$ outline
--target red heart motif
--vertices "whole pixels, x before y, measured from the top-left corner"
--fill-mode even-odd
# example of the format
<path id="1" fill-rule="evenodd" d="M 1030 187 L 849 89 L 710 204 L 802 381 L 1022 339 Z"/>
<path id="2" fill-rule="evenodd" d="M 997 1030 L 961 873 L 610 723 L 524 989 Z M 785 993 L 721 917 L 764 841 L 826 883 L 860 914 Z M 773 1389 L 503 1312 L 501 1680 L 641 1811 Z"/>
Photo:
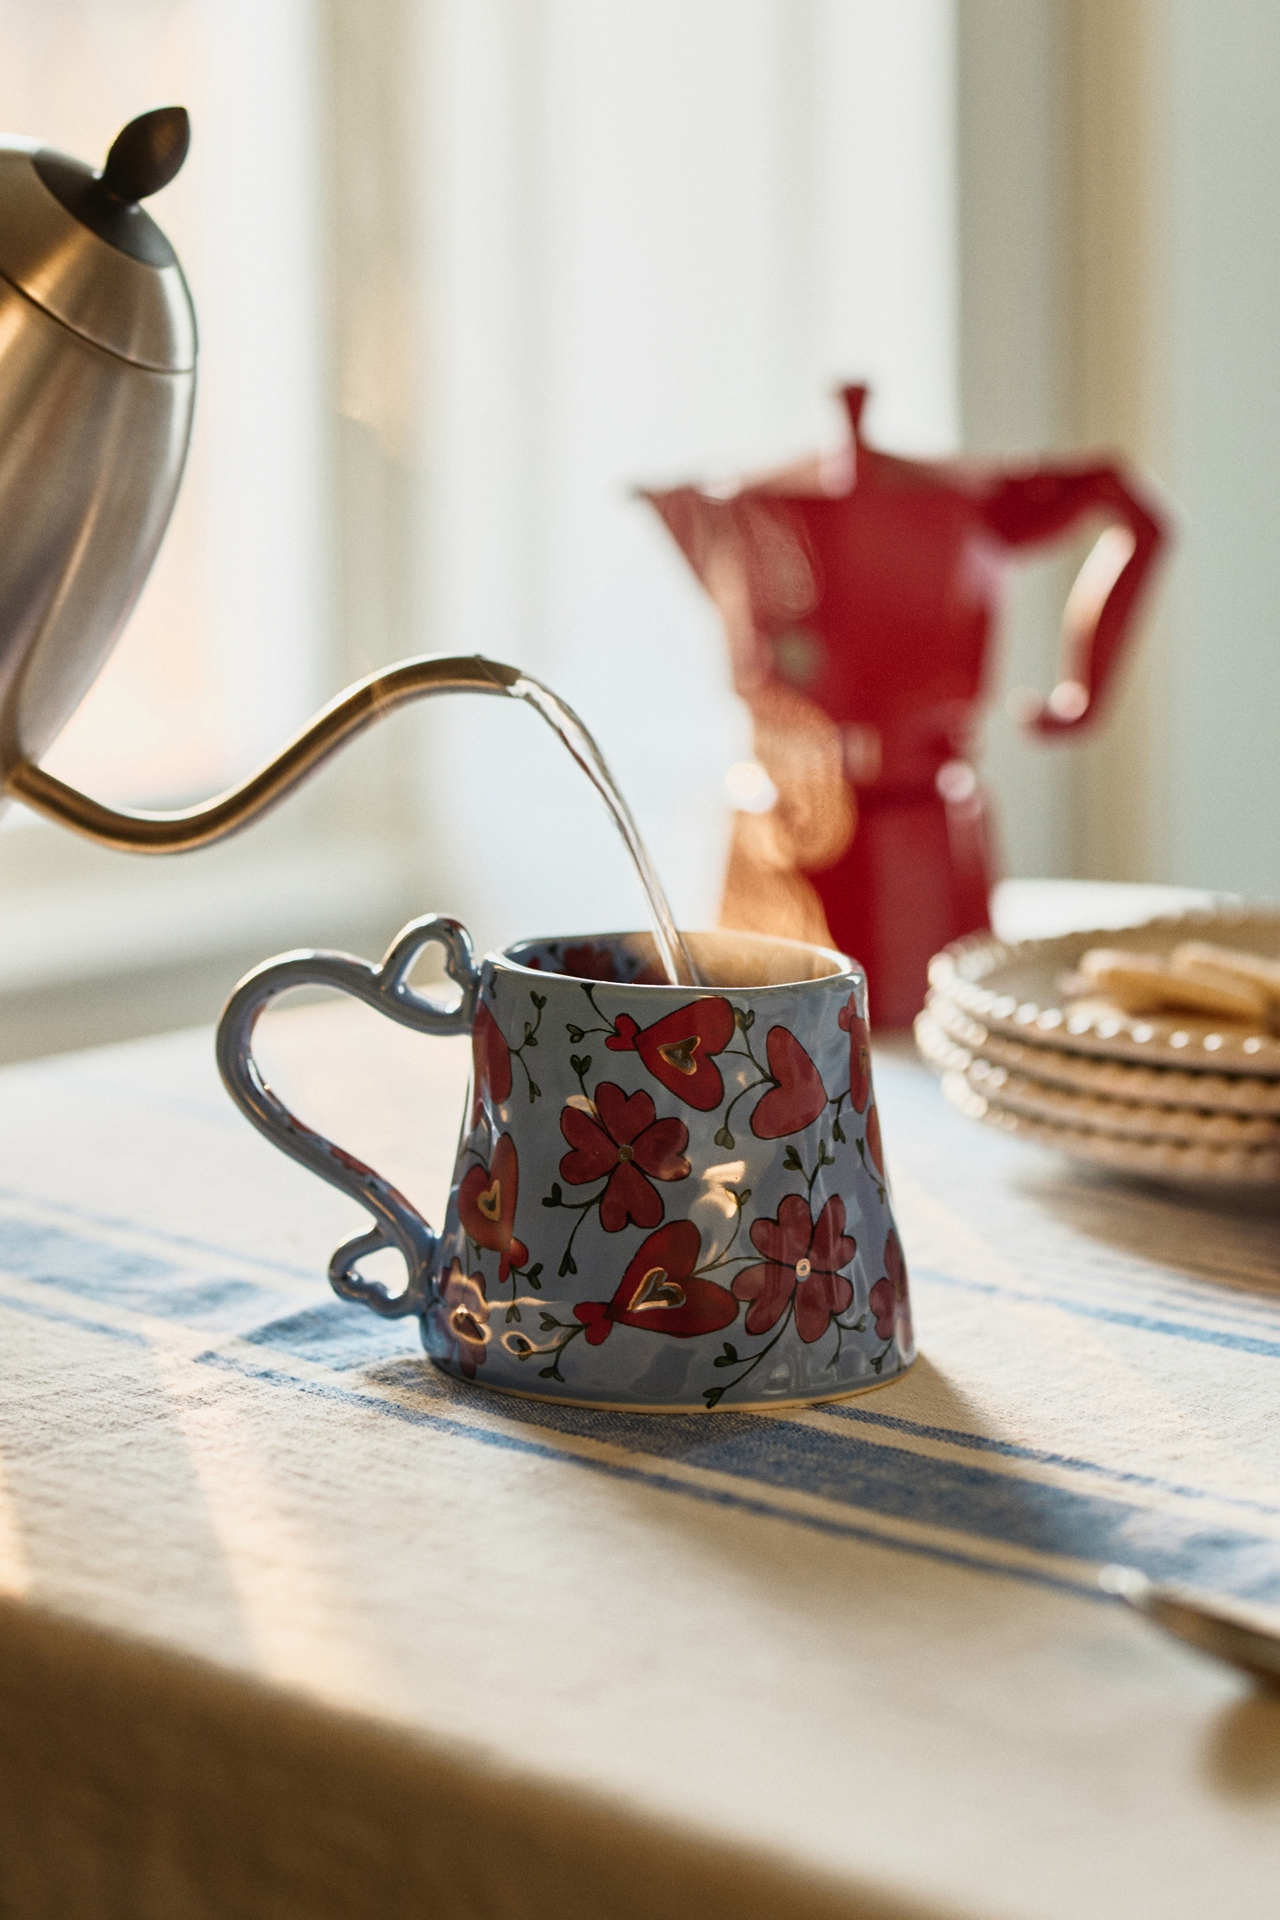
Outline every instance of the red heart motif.
<path id="1" fill-rule="evenodd" d="M 726 1048 L 735 1028 L 731 1004 L 721 996 L 703 998 L 685 1005 L 643 1030 L 629 1014 L 619 1014 L 605 1046 L 612 1051 L 637 1051 L 646 1069 L 680 1100 L 699 1111 L 712 1111 L 723 1099 L 723 1080 L 711 1057 Z"/>
<path id="2" fill-rule="evenodd" d="M 838 1025 L 849 1034 L 850 1046 L 850 1099 L 854 1110 L 860 1114 L 865 1110 L 871 1089 L 870 1035 L 868 1022 L 858 1014 L 855 995 L 851 994 L 838 1016 Z"/>
<path id="3" fill-rule="evenodd" d="M 757 1103 L 751 1118 L 751 1130 L 758 1138 L 775 1139 L 803 1129 L 819 1116 L 828 1103 L 825 1088 L 814 1064 L 807 1052 L 791 1031 L 776 1025 L 767 1034 L 766 1053 L 769 1069 L 776 1083 Z"/>
<path id="4" fill-rule="evenodd" d="M 518 1160 L 514 1143 L 509 1135 L 502 1134 L 495 1147 L 490 1166 L 473 1165 L 464 1176 L 458 1189 L 458 1212 L 464 1229 L 475 1245 L 500 1254 L 499 1283 L 505 1282 L 512 1267 L 523 1268 L 529 1258 L 527 1248 L 514 1235 L 514 1220 L 518 1195 Z"/>
<path id="5" fill-rule="evenodd" d="M 876 1318 L 876 1335 L 883 1340 L 891 1339 L 900 1331 L 904 1351 L 910 1348 L 912 1341 L 912 1321 L 907 1270 L 897 1233 L 891 1229 L 887 1237 L 884 1252 L 885 1275 L 869 1291 L 868 1308 Z"/>
<path id="6" fill-rule="evenodd" d="M 879 1174 L 884 1177 L 883 1151 L 878 1110 L 873 1104 L 868 1113 L 866 1122 L 865 1139 L 867 1150 Z"/>
<path id="7" fill-rule="evenodd" d="M 669 1223 L 647 1237 L 629 1264 L 611 1302 L 586 1302 L 574 1307 L 575 1317 L 586 1326 L 588 1344 L 597 1345 L 607 1339 L 615 1323 L 681 1338 L 688 1338 L 719 1330 L 731 1323 L 738 1313 L 738 1302 L 728 1289 L 693 1274 L 701 1248 L 701 1234 L 689 1220 Z"/>
<path id="8" fill-rule="evenodd" d="M 474 1128 L 480 1116 L 486 1095 L 493 1104 L 499 1105 L 509 1097 L 512 1087 L 511 1057 L 508 1045 L 488 1006 L 482 1000 L 477 1008 L 472 1031 L 474 1097 L 470 1125 Z"/>

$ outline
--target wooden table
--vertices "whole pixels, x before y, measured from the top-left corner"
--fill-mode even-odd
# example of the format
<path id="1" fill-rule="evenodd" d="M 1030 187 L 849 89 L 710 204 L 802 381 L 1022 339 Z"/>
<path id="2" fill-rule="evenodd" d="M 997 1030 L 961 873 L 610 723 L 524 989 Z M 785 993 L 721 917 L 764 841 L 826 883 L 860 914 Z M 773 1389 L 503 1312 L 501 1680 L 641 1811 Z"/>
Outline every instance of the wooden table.
<path id="1" fill-rule="evenodd" d="M 0 1911 L 7 1915 L 677 1916 L 1272 1917 L 1280 1903 L 1280 1704 L 1097 1596 L 1096 1567 L 1112 1560 L 1280 1602 L 1280 1212 L 1263 1201 L 1230 1208 L 1083 1173 L 961 1121 L 903 1052 L 876 1064 L 887 1147 L 923 1353 L 908 1379 L 865 1398 L 799 1415 L 653 1419 L 540 1408 L 448 1382 L 417 1351 L 413 1326 L 377 1322 L 328 1295 L 325 1260 L 360 1216 L 251 1133 L 217 1086 L 207 1032 L 12 1069 L 0 1077 L 0 1341 Z M 461 1108 L 466 1048 L 412 1036 L 355 1007 L 319 1007 L 275 1016 L 267 1052 L 300 1106 L 439 1210 Z"/>

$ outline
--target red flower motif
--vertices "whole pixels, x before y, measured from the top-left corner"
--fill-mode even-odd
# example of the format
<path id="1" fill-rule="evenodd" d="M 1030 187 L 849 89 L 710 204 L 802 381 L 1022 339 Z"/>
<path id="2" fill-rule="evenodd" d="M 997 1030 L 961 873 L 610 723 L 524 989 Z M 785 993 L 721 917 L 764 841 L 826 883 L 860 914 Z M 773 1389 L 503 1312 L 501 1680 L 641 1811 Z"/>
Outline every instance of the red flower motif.
<path id="1" fill-rule="evenodd" d="M 753 1222 L 749 1235 L 757 1250 L 766 1256 L 764 1263 L 740 1271 L 731 1286 L 738 1299 L 752 1301 L 745 1320 L 746 1331 L 754 1335 L 770 1331 L 794 1297 L 796 1327 L 802 1340 L 812 1344 L 826 1331 L 831 1318 L 846 1309 L 854 1298 L 852 1284 L 838 1272 L 854 1258 L 857 1241 L 844 1234 L 845 1210 L 842 1198 L 832 1195 L 814 1221 L 807 1201 L 797 1193 L 784 1196 L 776 1219 L 761 1218 Z"/>
<path id="2" fill-rule="evenodd" d="M 648 1071 L 685 1103 L 699 1111 L 712 1111 L 723 1099 L 722 1076 L 710 1056 L 720 1053 L 728 1044 L 734 1030 L 733 1009 L 725 998 L 717 996 L 702 998 L 676 1010 L 643 1030 L 629 1014 L 619 1014 L 605 1045 L 612 1051 L 637 1051 Z"/>
<path id="3" fill-rule="evenodd" d="M 458 1194 L 459 1215 L 464 1229 L 477 1246 L 500 1253 L 499 1283 L 505 1282 L 512 1267 L 522 1268 L 528 1260 L 528 1249 L 514 1235 L 514 1222 L 518 1193 L 518 1161 L 515 1145 L 510 1135 L 502 1134 L 495 1147 L 490 1168 L 474 1164 L 463 1177 Z"/>
<path id="4" fill-rule="evenodd" d="M 437 1331 L 444 1337 L 451 1351 L 447 1354 L 468 1378 L 474 1377 L 477 1367 L 484 1362 L 489 1335 L 487 1302 L 483 1274 L 468 1275 L 455 1258 L 440 1290 L 441 1299 L 432 1309 L 432 1317 Z"/>
<path id="5" fill-rule="evenodd" d="M 655 1119 L 655 1105 L 647 1092 L 639 1091 L 629 1097 L 616 1084 L 605 1082 L 596 1087 L 593 1111 L 584 1110 L 577 1097 L 563 1108 L 559 1125 L 572 1150 L 561 1159 L 560 1172 L 568 1183 L 578 1185 L 609 1176 L 600 1205 L 600 1222 L 606 1232 L 618 1232 L 630 1222 L 644 1228 L 656 1227 L 663 1217 L 663 1203 L 650 1180 L 674 1181 L 688 1177 L 691 1162 L 682 1153 L 688 1142 L 688 1127 L 676 1118 Z"/>
<path id="6" fill-rule="evenodd" d="M 873 1104 L 868 1111 L 865 1130 L 865 1143 L 869 1154 L 882 1179 L 885 1177 L 881 1132 L 877 1106 Z"/>
<path id="7" fill-rule="evenodd" d="M 861 1113 L 865 1110 L 871 1087 L 871 1067 L 869 1023 L 857 1013 L 856 995 L 852 993 L 838 1016 L 838 1025 L 850 1035 L 850 1100 L 855 1111 Z"/>
<path id="8" fill-rule="evenodd" d="M 482 1000 L 477 1007 L 472 1033 L 474 1095 L 470 1126 L 477 1124 L 487 1095 L 492 1104 L 500 1104 L 510 1096 L 512 1085 L 511 1051 L 488 1006 Z"/>
<path id="9" fill-rule="evenodd" d="M 681 1338 L 695 1337 L 728 1326 L 738 1314 L 738 1303 L 728 1289 L 692 1273 L 700 1253 L 701 1235 L 689 1220 L 668 1223 L 647 1238 L 633 1258 L 610 1302 L 585 1302 L 574 1307 L 575 1317 L 585 1325 L 588 1344 L 598 1345 L 607 1339 L 615 1323 Z"/>
<path id="10" fill-rule="evenodd" d="M 904 1353 L 912 1345 L 912 1319 L 909 1298 L 907 1269 L 897 1233 L 891 1229 L 887 1237 L 883 1256 L 886 1273 L 870 1290 L 868 1306 L 875 1319 L 876 1335 L 883 1340 L 891 1340 L 897 1331 Z"/>
<path id="11" fill-rule="evenodd" d="M 817 1118 L 827 1105 L 827 1096 L 822 1081 L 810 1056 L 791 1031 L 780 1025 L 769 1030 L 766 1041 L 766 1055 L 770 1072 L 777 1083 L 757 1103 L 751 1117 L 751 1130 L 758 1138 L 773 1139 L 801 1130 Z"/>

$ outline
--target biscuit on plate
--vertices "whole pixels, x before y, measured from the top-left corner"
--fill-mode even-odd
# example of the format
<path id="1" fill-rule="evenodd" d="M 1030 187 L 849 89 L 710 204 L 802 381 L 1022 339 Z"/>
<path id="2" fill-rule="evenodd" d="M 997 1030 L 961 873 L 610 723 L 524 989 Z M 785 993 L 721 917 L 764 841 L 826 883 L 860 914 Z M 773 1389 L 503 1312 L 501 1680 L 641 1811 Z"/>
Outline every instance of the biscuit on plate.
<path id="1" fill-rule="evenodd" d="M 1128 1014 L 1186 1012 L 1235 1022 L 1250 1023 L 1266 1020 L 1268 1001 L 1260 986 L 1203 961 L 1193 961 L 1188 969 L 1176 970 L 1161 955 L 1096 947 L 1086 952 L 1079 961 L 1079 972 L 1090 991 L 1103 997 Z"/>

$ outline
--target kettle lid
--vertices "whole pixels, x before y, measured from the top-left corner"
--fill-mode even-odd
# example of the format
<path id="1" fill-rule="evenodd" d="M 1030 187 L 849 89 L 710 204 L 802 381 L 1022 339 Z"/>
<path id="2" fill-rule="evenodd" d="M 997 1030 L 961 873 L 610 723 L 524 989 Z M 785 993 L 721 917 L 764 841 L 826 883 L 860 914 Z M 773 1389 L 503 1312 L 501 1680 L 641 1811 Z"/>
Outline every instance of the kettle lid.
<path id="1" fill-rule="evenodd" d="M 168 184 L 181 167 L 189 145 L 189 121 L 184 108 L 169 106 L 136 118 L 116 137 L 101 174 L 74 159 L 22 140 L 0 140 L 0 275 L 80 336 L 132 363 L 162 372 L 185 372 L 195 366 L 195 318 L 185 280 L 170 241 L 138 202 Z"/>

